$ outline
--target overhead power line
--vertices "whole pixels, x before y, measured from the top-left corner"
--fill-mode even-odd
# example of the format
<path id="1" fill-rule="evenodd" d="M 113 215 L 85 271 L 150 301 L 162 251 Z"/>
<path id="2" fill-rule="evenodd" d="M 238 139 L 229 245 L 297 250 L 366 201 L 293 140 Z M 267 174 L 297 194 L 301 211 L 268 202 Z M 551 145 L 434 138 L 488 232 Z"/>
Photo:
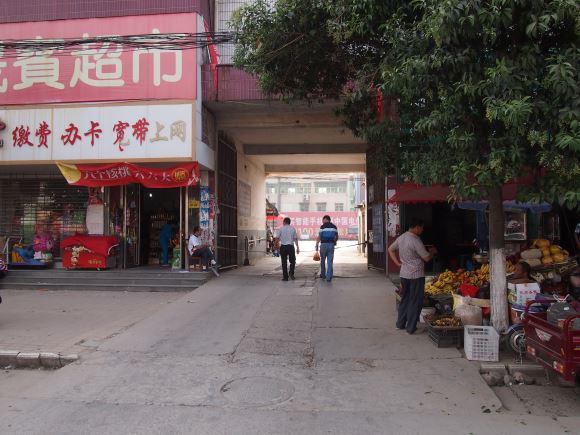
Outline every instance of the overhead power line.
<path id="1" fill-rule="evenodd" d="M 118 36 L 102 36 L 79 38 L 51 39 L 42 39 L 6 40 L 0 41 L 0 57 L 7 58 L 14 58 L 35 53 L 49 53 L 56 56 L 69 54 L 74 51 L 93 50 L 101 48 L 107 48 L 118 52 L 140 50 L 162 50 L 173 51 L 205 48 L 213 44 L 218 45 L 233 42 L 233 32 L 201 32 L 199 33 L 160 33 Z"/>

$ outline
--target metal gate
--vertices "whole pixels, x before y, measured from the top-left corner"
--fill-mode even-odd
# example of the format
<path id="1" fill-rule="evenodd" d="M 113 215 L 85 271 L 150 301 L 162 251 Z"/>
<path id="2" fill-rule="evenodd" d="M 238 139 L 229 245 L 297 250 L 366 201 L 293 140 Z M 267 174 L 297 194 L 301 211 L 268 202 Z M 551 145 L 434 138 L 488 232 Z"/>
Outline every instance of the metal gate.
<path id="1" fill-rule="evenodd" d="M 10 177 L 0 180 L 0 238 L 10 238 L 15 241 L 21 240 L 26 244 L 31 244 L 36 234 L 43 234 L 50 238 L 52 247 L 51 251 L 55 257 L 60 257 L 60 240 L 77 232 L 84 233 L 86 229 L 86 214 L 89 190 L 85 187 L 71 186 L 61 177 L 55 178 L 32 178 Z"/>
<path id="2" fill-rule="evenodd" d="M 218 248 L 218 262 L 223 267 L 231 267 L 237 265 L 238 234 L 237 215 L 237 152 L 235 146 L 232 141 L 227 138 L 224 133 L 220 131 L 218 135 L 217 201 L 218 203 L 219 213 L 217 226 L 218 234 L 217 244 Z"/>
<path id="3" fill-rule="evenodd" d="M 386 270 L 386 249 L 387 251 L 385 232 L 386 227 L 385 216 L 385 202 L 386 198 L 385 185 L 386 177 L 382 170 L 368 163 L 373 161 L 373 151 L 372 149 L 367 152 L 367 197 L 368 201 L 367 224 L 367 231 L 368 249 L 367 253 L 368 263 L 368 267 L 373 269 Z"/>

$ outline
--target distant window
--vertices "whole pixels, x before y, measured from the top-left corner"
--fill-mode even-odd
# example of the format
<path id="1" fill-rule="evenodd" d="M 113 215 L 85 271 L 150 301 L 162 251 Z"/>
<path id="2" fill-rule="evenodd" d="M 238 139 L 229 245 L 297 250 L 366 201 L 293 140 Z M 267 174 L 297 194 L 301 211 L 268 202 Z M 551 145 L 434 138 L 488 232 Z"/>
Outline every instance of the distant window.
<path id="1" fill-rule="evenodd" d="M 315 183 L 315 193 L 345 193 L 347 189 L 346 181 L 339 181 L 335 182 L 319 182 Z"/>
<path id="2" fill-rule="evenodd" d="M 296 192 L 296 188 L 294 187 L 289 187 L 288 189 L 288 193 L 291 194 L 295 194 Z"/>
<path id="3" fill-rule="evenodd" d="M 310 208 L 310 204 L 308 203 L 300 203 L 300 211 L 303 212 L 308 212 Z"/>
<path id="4" fill-rule="evenodd" d="M 340 211 L 344 211 L 344 204 L 342 203 L 335 203 L 335 211 L 339 212 Z"/>
<path id="5" fill-rule="evenodd" d="M 316 205 L 317 211 L 322 212 L 326 211 L 327 203 L 316 203 Z"/>

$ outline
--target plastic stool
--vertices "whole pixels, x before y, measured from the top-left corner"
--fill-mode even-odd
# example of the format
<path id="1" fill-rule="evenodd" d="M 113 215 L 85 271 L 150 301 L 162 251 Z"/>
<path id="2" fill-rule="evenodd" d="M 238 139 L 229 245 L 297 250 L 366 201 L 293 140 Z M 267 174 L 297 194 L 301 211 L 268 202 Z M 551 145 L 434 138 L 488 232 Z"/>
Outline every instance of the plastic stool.
<path id="1" fill-rule="evenodd" d="M 199 267 L 200 270 L 202 267 L 202 258 L 197 256 L 193 256 L 191 257 L 190 258 L 190 268 L 196 269 Z"/>

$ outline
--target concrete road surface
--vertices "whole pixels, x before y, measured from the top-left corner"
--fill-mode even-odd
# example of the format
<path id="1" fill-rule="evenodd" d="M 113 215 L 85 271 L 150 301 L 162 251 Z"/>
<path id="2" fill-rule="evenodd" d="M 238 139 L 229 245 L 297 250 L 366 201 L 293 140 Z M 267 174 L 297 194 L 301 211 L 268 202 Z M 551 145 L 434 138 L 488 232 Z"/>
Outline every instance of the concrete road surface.
<path id="1" fill-rule="evenodd" d="M 311 252 L 300 255 L 296 281 L 282 282 L 277 258 L 267 258 L 258 265 L 229 272 L 155 310 L 143 320 L 117 334 L 99 342 L 94 351 L 81 355 L 81 360 L 57 371 L 7 370 L 0 374 L 0 434 L 446 434 L 545 434 L 578 433 L 580 409 L 559 414 L 535 415 L 507 409 L 478 375 L 478 365 L 467 361 L 457 349 L 437 349 L 424 334 L 411 336 L 394 328 L 394 299 L 391 286 L 381 273 L 367 270 L 364 259 L 348 248 L 336 252 L 336 276 L 331 284 L 315 278 L 318 264 L 311 262 Z"/>

